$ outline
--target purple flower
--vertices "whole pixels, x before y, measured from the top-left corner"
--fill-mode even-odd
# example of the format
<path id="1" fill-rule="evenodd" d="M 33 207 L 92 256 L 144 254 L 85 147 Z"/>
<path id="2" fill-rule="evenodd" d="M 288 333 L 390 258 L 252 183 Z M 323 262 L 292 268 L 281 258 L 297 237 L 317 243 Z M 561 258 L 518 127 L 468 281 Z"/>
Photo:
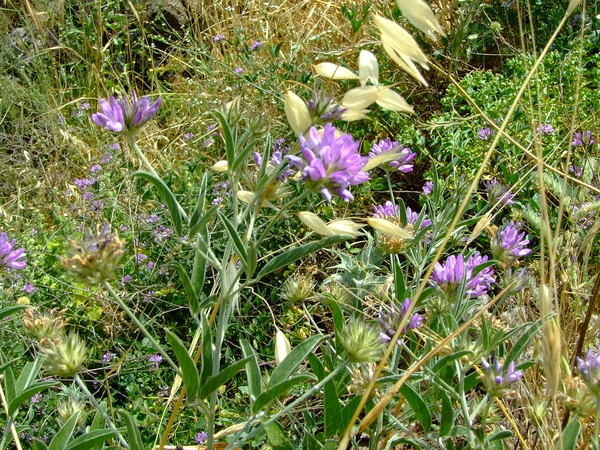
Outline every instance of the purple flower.
<path id="1" fill-rule="evenodd" d="M 157 222 L 160 221 L 160 217 L 156 214 L 152 213 L 154 214 L 150 214 L 147 218 L 146 221 L 148 224 L 152 224 Z"/>
<path id="2" fill-rule="evenodd" d="M 585 360 L 581 358 L 577 357 L 577 366 L 582 375 L 583 378 L 591 392 L 598 398 L 600 398 L 600 345 L 596 352 L 590 349 L 587 354 Z"/>
<path id="3" fill-rule="evenodd" d="M 132 279 L 132 276 L 130 275 L 126 275 L 121 278 L 121 285 L 123 286 L 127 284 L 131 283 Z"/>
<path id="4" fill-rule="evenodd" d="M 488 266 L 480 271 L 474 276 L 472 271 L 478 266 L 486 262 L 488 258 L 476 253 L 465 263 L 463 254 L 449 256 L 443 264 L 436 262 L 429 282 L 435 287 L 448 294 L 454 293 L 459 286 L 464 283 L 465 290 L 465 294 L 471 297 L 477 297 L 486 294 L 489 287 L 495 280 L 492 267 Z"/>
<path id="5" fill-rule="evenodd" d="M 260 41 L 256 40 L 258 41 L 254 41 L 249 47 L 249 50 L 252 51 L 256 50 L 257 49 L 262 45 Z"/>
<path id="6" fill-rule="evenodd" d="M 538 126 L 537 131 L 540 134 L 550 135 L 554 133 L 554 129 L 552 125 L 544 123 L 543 123 Z"/>
<path id="7" fill-rule="evenodd" d="M 184 134 L 183 137 L 184 140 L 189 140 L 193 138 L 194 137 L 194 133 L 190 132 L 188 132 Z"/>
<path id="8" fill-rule="evenodd" d="M 36 291 L 36 287 L 32 284 L 30 283 L 28 283 L 24 285 L 22 289 L 26 294 L 31 294 L 35 292 Z"/>
<path id="9" fill-rule="evenodd" d="M 97 125 L 105 128 L 116 133 L 131 134 L 135 134 L 157 111 L 163 99 L 158 98 L 154 103 L 150 104 L 150 99 L 146 95 L 139 100 L 134 90 L 131 99 L 125 95 L 120 101 L 111 96 L 108 101 L 104 99 L 100 99 L 100 104 L 101 112 L 92 114 L 92 121 Z"/>
<path id="10" fill-rule="evenodd" d="M 112 154 L 108 152 L 107 152 L 103 154 L 100 160 L 101 165 L 102 164 L 106 164 L 110 162 L 112 158 Z"/>
<path id="11" fill-rule="evenodd" d="M 361 171 L 368 159 L 357 154 L 359 145 L 349 134 L 344 134 L 338 137 L 335 136 L 336 130 L 331 124 L 326 124 L 321 135 L 315 127 L 310 128 L 307 139 L 300 134 L 299 139 L 303 158 L 292 155 L 287 156 L 291 164 L 302 171 L 302 178 L 310 188 L 321 193 L 327 201 L 331 201 L 334 193 L 347 202 L 354 198 L 348 188 L 352 185 L 358 185 L 370 179 L 368 173 Z"/>
<path id="12" fill-rule="evenodd" d="M 0 269 L 4 268 L 15 269 L 22 269 L 26 266 L 26 262 L 23 260 L 26 255 L 23 248 L 14 249 L 16 243 L 15 239 L 9 241 L 7 234 L 3 232 L 0 232 Z"/>
<path id="13" fill-rule="evenodd" d="M 392 152 L 397 153 L 397 157 L 393 161 L 380 165 L 384 170 L 397 170 L 403 173 L 410 173 L 413 169 L 413 164 L 407 164 L 411 162 L 416 158 L 417 154 L 413 152 L 409 147 L 402 147 L 397 141 L 393 141 L 388 138 L 379 141 L 379 142 L 372 145 L 371 150 L 368 155 L 371 158 L 383 153 Z"/>
<path id="14" fill-rule="evenodd" d="M 89 172 L 93 174 L 94 173 L 98 172 L 102 170 L 102 167 L 98 164 L 94 164 L 89 168 Z"/>
<path id="15" fill-rule="evenodd" d="M 493 365 L 489 363 L 486 359 L 481 360 L 485 371 L 483 379 L 485 385 L 491 395 L 498 397 L 502 395 L 507 390 L 508 386 L 523 377 L 523 371 L 519 370 L 515 370 L 515 365 L 514 361 L 510 363 L 506 369 L 500 364 L 499 360 L 496 359 Z"/>
<path id="16" fill-rule="evenodd" d="M 493 135 L 493 131 L 489 128 L 488 127 L 480 129 L 477 133 L 477 136 L 482 140 L 487 140 Z"/>
<path id="17" fill-rule="evenodd" d="M 514 194 L 509 191 L 509 187 L 504 185 L 500 184 L 495 177 L 488 182 L 484 183 L 487 193 L 489 201 L 494 203 L 498 201 L 506 205 L 514 204 L 513 197 L 514 199 Z"/>
<path id="18" fill-rule="evenodd" d="M 198 432 L 195 438 L 195 442 L 199 445 L 203 445 L 208 437 L 208 434 L 205 432 Z"/>
<path id="19" fill-rule="evenodd" d="M 30 403 L 35 404 L 39 403 L 42 401 L 43 397 L 43 395 L 39 392 L 35 394 L 30 398 Z"/>
<path id="20" fill-rule="evenodd" d="M 110 352 L 106 352 L 102 357 L 102 361 L 106 364 L 108 364 L 116 358 L 116 354 Z"/>
<path id="21" fill-rule="evenodd" d="M 137 255 L 136 253 L 136 260 L 138 264 L 144 262 L 148 259 L 148 256 L 142 253 L 138 253 Z"/>
<path id="22" fill-rule="evenodd" d="M 427 181 L 424 185 L 422 189 L 423 196 L 424 195 L 429 195 L 433 192 L 434 186 L 433 182 L 429 181 Z"/>
<path id="23" fill-rule="evenodd" d="M 589 130 L 581 132 L 579 132 L 575 133 L 572 143 L 573 146 L 587 146 L 591 145 L 595 143 L 592 132 Z"/>
<path id="24" fill-rule="evenodd" d="M 83 111 L 89 110 L 91 107 L 90 103 L 86 101 L 80 105 L 79 109 Z"/>
<path id="25" fill-rule="evenodd" d="M 158 354 L 155 354 L 150 356 L 149 355 L 148 359 L 151 368 L 156 369 L 158 368 L 160 363 L 162 362 L 163 358 L 162 356 Z"/>
<path id="26" fill-rule="evenodd" d="M 90 210 L 93 211 L 100 211 L 104 208 L 104 204 L 103 202 L 99 200 L 94 200 L 96 201 L 92 201 L 90 205 Z"/>
<path id="27" fill-rule="evenodd" d="M 398 205 L 394 205 L 391 201 L 387 201 L 382 205 L 372 205 L 372 207 L 374 212 L 373 217 L 378 218 L 382 218 L 387 219 L 400 216 L 400 209 Z"/>
<path id="28" fill-rule="evenodd" d="M 310 115 L 312 119 L 312 123 L 316 125 L 323 125 L 326 123 L 341 120 L 347 109 L 342 107 L 334 102 L 333 98 L 313 91 L 311 98 L 307 104 Z"/>
<path id="29" fill-rule="evenodd" d="M 241 74 L 243 72 L 243 68 L 239 67 L 238 66 L 235 70 L 234 68 L 234 73 L 239 74 Z"/>
<path id="30" fill-rule="evenodd" d="M 401 212 L 399 206 L 394 204 L 390 201 L 386 201 L 386 203 L 382 205 L 372 205 L 372 207 L 374 212 L 373 217 L 378 218 L 383 218 L 391 221 L 402 227 L 412 228 L 417 222 L 419 215 L 418 213 L 413 211 L 409 206 L 405 209 L 406 223 L 404 223 L 400 220 L 401 216 Z M 432 223 L 425 214 L 419 226 L 423 228 L 428 226 Z"/>
<path id="31" fill-rule="evenodd" d="M 85 190 L 90 186 L 91 186 L 96 183 L 96 179 L 94 178 L 84 178 L 82 179 L 77 179 L 73 180 L 73 184 L 81 191 Z"/>
<path id="32" fill-rule="evenodd" d="M 156 264 L 156 263 L 152 261 L 148 261 L 146 264 L 146 268 L 150 270 L 154 269 L 154 268 Z"/>
<path id="33" fill-rule="evenodd" d="M 213 37 L 213 41 L 214 43 L 218 43 L 226 38 L 224 34 L 218 34 Z"/>
<path id="34" fill-rule="evenodd" d="M 117 151 L 121 149 L 121 147 L 119 143 L 113 143 L 109 145 L 109 148 L 113 150 Z"/>
<path id="35" fill-rule="evenodd" d="M 383 330 L 380 334 L 380 338 L 382 343 L 390 342 L 402 320 L 406 316 L 411 304 L 411 298 L 406 298 L 401 307 L 399 312 L 392 303 L 389 311 L 380 310 L 378 321 Z M 423 319 L 421 315 L 415 312 L 406 323 L 402 329 L 401 333 L 404 334 L 408 331 L 416 328 L 422 325 Z M 402 346 L 402 339 L 398 339 L 397 344 Z"/>
<path id="36" fill-rule="evenodd" d="M 519 258 L 527 255 L 531 253 L 531 249 L 527 248 L 529 241 L 526 237 L 526 233 L 521 231 L 520 225 L 513 222 L 511 222 L 499 230 L 498 231 L 491 243 L 491 247 L 492 255 L 497 259 L 501 261 L 506 261 L 510 259 Z"/>

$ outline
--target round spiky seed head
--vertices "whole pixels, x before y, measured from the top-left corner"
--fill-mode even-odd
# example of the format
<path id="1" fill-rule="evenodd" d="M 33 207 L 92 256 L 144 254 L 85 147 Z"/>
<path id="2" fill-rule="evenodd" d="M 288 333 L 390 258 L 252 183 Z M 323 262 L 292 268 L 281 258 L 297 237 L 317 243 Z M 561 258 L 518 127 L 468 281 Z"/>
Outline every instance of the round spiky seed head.
<path id="1" fill-rule="evenodd" d="M 24 325 L 31 335 L 39 341 L 48 340 L 52 341 L 59 339 L 63 336 L 66 323 L 64 319 L 63 320 L 64 311 L 51 310 L 45 314 L 41 314 L 35 307 L 31 307 L 26 309 L 23 316 Z"/>
<path id="2" fill-rule="evenodd" d="M 356 320 L 351 320 L 340 333 L 339 339 L 351 362 L 361 363 L 376 362 L 379 358 L 383 349 L 380 340 L 380 336 L 378 331 L 364 323 Z"/>
<path id="3" fill-rule="evenodd" d="M 85 406 L 82 402 L 72 397 L 70 397 L 64 400 L 57 404 L 58 419 L 61 424 L 63 424 L 69 420 L 74 414 L 79 413 L 79 419 L 77 420 L 78 424 L 84 418 Z"/>
<path id="4" fill-rule="evenodd" d="M 47 375 L 62 377 L 70 377 L 76 374 L 86 358 L 87 354 L 86 345 L 77 334 L 70 334 L 60 339 L 52 340 L 43 340 L 40 344 L 40 353 L 44 360 L 44 365 Z"/>
<path id="5" fill-rule="evenodd" d="M 310 298 L 314 292 L 315 284 L 310 276 L 301 274 L 295 274 L 295 275 L 287 279 L 282 286 L 281 294 L 282 298 L 293 303 L 300 303 Z"/>

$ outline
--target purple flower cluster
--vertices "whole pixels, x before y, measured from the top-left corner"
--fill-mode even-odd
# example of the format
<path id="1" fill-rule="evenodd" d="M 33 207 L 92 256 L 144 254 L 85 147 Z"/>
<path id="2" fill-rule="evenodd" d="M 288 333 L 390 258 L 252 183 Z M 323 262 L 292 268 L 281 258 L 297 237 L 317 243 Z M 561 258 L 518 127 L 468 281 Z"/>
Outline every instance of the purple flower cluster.
<path id="1" fill-rule="evenodd" d="M 199 445 L 203 445 L 208 437 L 208 434 L 205 432 L 198 432 L 195 438 L 195 442 Z"/>
<path id="2" fill-rule="evenodd" d="M 531 253 L 531 249 L 527 248 L 529 241 L 526 237 L 526 233 L 521 231 L 521 225 L 511 222 L 498 231 L 491 243 L 491 250 L 494 257 L 501 261 L 506 261 L 510 259 L 519 258 L 527 255 Z"/>
<path id="3" fill-rule="evenodd" d="M 591 130 L 580 132 L 575 132 L 572 143 L 573 146 L 581 146 L 579 147 L 589 146 L 595 143 L 594 137 Z"/>
<path id="4" fill-rule="evenodd" d="M 146 95 L 139 100 L 134 90 L 131 99 L 125 95 L 120 101 L 111 96 L 108 101 L 105 99 L 100 99 L 100 104 L 101 112 L 92 114 L 92 121 L 97 125 L 116 133 L 135 134 L 157 111 L 163 99 L 158 98 L 154 103 L 150 104 L 150 99 Z"/>
<path id="5" fill-rule="evenodd" d="M 506 205 L 514 204 L 513 197 L 514 199 L 514 194 L 509 191 L 509 187 L 501 184 L 495 177 L 488 182 L 484 183 L 487 193 L 489 201 L 494 203 L 498 201 Z"/>
<path id="6" fill-rule="evenodd" d="M 84 178 L 80 179 L 77 179 L 73 180 L 73 183 L 79 190 L 84 191 L 89 187 L 96 183 L 97 180 L 94 178 Z"/>
<path id="7" fill-rule="evenodd" d="M 218 34 L 213 37 L 213 41 L 214 43 L 218 43 L 225 39 L 225 35 L 223 34 Z"/>
<path id="8" fill-rule="evenodd" d="M 591 348 L 584 359 L 577 357 L 577 366 L 582 375 L 583 378 L 591 392 L 598 398 L 600 399 L 600 345 L 595 353 Z"/>
<path id="9" fill-rule="evenodd" d="M 23 248 L 19 248 L 15 249 L 16 239 L 9 240 L 7 234 L 3 232 L 0 232 L 0 269 L 4 268 L 13 269 L 23 269 L 26 265 L 24 259 L 26 255 Z"/>
<path id="10" fill-rule="evenodd" d="M 37 290 L 35 286 L 34 285 L 30 283 L 26 283 L 22 288 L 23 292 L 29 295 L 33 293 Z"/>
<path id="11" fill-rule="evenodd" d="M 472 298 L 487 294 L 488 289 L 495 280 L 492 267 L 488 266 L 481 270 L 475 276 L 473 273 L 475 268 L 488 261 L 488 256 L 482 256 L 476 252 L 466 262 L 462 254 L 449 256 L 442 265 L 439 261 L 435 264 L 433 272 L 430 279 L 430 283 L 435 287 L 448 294 L 454 293 L 459 286 L 464 282 L 465 293 Z"/>
<path id="12" fill-rule="evenodd" d="M 522 370 L 515 370 L 515 362 L 511 362 L 505 370 L 498 360 L 491 364 L 485 359 L 483 359 L 482 364 L 485 371 L 484 382 L 489 392 L 494 396 L 499 397 L 505 392 L 509 385 L 519 380 L 524 375 Z"/>
<path id="13" fill-rule="evenodd" d="M 228 181 L 224 181 L 214 185 L 212 192 L 214 198 L 212 201 L 212 205 L 217 205 L 222 203 L 224 198 L 228 195 L 230 185 Z"/>
<path id="14" fill-rule="evenodd" d="M 394 160 L 380 166 L 385 170 L 397 170 L 403 173 L 410 173 L 413 169 L 413 164 L 408 164 L 416 158 L 417 154 L 408 147 L 404 147 L 399 144 L 398 141 L 393 141 L 388 138 L 379 141 L 379 142 L 372 145 L 371 150 L 368 155 L 371 158 L 383 153 L 394 152 L 398 154 Z"/>
<path id="15" fill-rule="evenodd" d="M 262 45 L 260 41 L 256 40 L 258 41 L 251 42 L 253 43 L 249 46 L 249 50 L 252 51 L 256 50 L 257 49 Z"/>
<path id="16" fill-rule="evenodd" d="M 381 343 L 389 343 L 393 337 L 400 323 L 406 316 L 412 302 L 410 298 L 406 298 L 401 307 L 399 312 L 392 303 L 389 311 L 380 310 L 378 321 L 383 330 L 380 334 Z M 421 314 L 415 313 L 409 319 L 402 329 L 401 333 L 405 334 L 406 332 L 421 326 L 423 322 Z M 397 344 L 402 345 L 402 340 L 398 339 Z"/>
<path id="17" fill-rule="evenodd" d="M 335 127 L 327 123 L 321 133 L 315 127 L 311 127 L 308 133 L 308 137 L 299 136 L 301 150 L 303 158 L 293 155 L 287 156 L 293 166 L 301 170 L 302 178 L 310 188 L 321 193 L 327 201 L 331 201 L 334 193 L 347 202 L 354 199 L 349 189 L 350 185 L 358 185 L 365 182 L 369 179 L 369 174 L 361 170 L 367 162 L 367 158 L 360 156 L 358 152 L 359 143 L 353 140 L 352 136 L 345 134 L 337 137 Z"/>
<path id="18" fill-rule="evenodd" d="M 433 191 L 434 187 L 434 183 L 430 181 L 427 181 L 424 185 L 422 189 L 423 196 L 424 195 L 430 195 Z"/>
<path id="19" fill-rule="evenodd" d="M 342 107 L 335 102 L 332 97 L 317 92 L 313 92 L 311 98 L 307 104 L 308 108 L 313 124 L 318 125 L 323 125 L 326 123 L 341 120 L 344 114 L 347 110 L 347 108 Z"/>
<path id="20" fill-rule="evenodd" d="M 163 358 L 160 354 L 155 354 L 148 357 L 149 364 L 152 369 L 158 369 L 159 366 L 163 359 Z"/>
<path id="21" fill-rule="evenodd" d="M 109 352 L 105 352 L 107 353 L 103 354 L 102 359 L 103 363 L 108 364 L 113 361 L 116 357 L 116 354 Z"/>
<path id="22" fill-rule="evenodd" d="M 401 216 L 401 212 L 399 206 L 394 204 L 390 201 L 386 201 L 384 205 L 372 205 L 373 210 L 374 212 L 373 217 L 377 218 L 392 219 L 393 222 L 397 222 L 398 225 L 412 228 L 418 220 L 419 214 L 411 209 L 410 207 L 407 207 L 405 211 L 406 219 L 406 223 L 403 223 L 399 220 Z M 423 228 L 432 224 L 431 220 L 425 215 L 419 226 Z"/>
<path id="23" fill-rule="evenodd" d="M 543 123 L 539 125 L 537 129 L 538 134 L 549 135 L 553 134 L 554 133 L 554 129 L 552 125 L 544 123 Z"/>
<path id="24" fill-rule="evenodd" d="M 487 127 L 479 130 L 477 133 L 478 138 L 482 140 L 486 140 L 487 141 L 493 135 L 493 131 L 488 127 Z"/>

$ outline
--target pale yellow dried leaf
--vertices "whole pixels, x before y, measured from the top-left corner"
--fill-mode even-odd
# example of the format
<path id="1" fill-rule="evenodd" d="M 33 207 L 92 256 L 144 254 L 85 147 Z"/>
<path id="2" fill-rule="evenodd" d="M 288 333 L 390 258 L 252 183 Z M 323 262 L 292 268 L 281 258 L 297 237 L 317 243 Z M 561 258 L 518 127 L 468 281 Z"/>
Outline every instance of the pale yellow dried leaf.
<path id="1" fill-rule="evenodd" d="M 361 86 L 365 86 L 369 82 L 375 85 L 379 84 L 378 83 L 379 69 L 378 62 L 374 54 L 366 50 L 362 50 L 359 55 L 359 77 Z"/>
<path id="2" fill-rule="evenodd" d="M 378 88 L 377 86 L 361 86 L 347 91 L 342 100 L 341 104 L 343 107 L 355 110 L 361 110 L 366 108 L 376 101 Z"/>
<path id="3" fill-rule="evenodd" d="M 221 161 L 217 161 L 211 168 L 213 170 L 217 172 L 226 172 L 228 169 L 228 162 L 225 160 L 219 160 Z"/>
<path id="4" fill-rule="evenodd" d="M 302 223 L 312 230 L 318 234 L 325 236 L 330 236 L 334 235 L 333 231 L 329 228 L 326 223 L 315 214 L 311 212 L 307 211 L 302 211 L 297 214 Z"/>
<path id="5" fill-rule="evenodd" d="M 420 64 L 424 69 L 428 69 L 427 60 L 426 56 L 421 50 L 419 46 L 410 33 L 398 24 L 390 20 L 378 15 L 374 15 L 374 20 L 377 27 L 381 33 L 382 37 L 386 37 L 395 50 L 397 52 L 405 55 L 414 61 Z"/>
<path id="6" fill-rule="evenodd" d="M 434 41 L 438 41 L 435 32 L 445 36 L 445 33 L 430 7 L 424 0 L 397 0 L 397 3 L 402 13 L 410 23 L 423 32 Z"/>
<path id="7" fill-rule="evenodd" d="M 397 225 L 383 218 L 378 218 L 372 217 L 367 219 L 368 222 L 371 227 L 380 232 L 396 237 L 403 239 L 410 239 L 413 237 L 413 233 L 408 231 Z"/>
<path id="8" fill-rule="evenodd" d="M 338 219 L 340 220 L 335 220 L 326 225 L 335 235 L 349 235 L 355 237 L 362 235 L 361 229 L 366 225 L 360 224 L 348 219 Z"/>
<path id="9" fill-rule="evenodd" d="M 406 101 L 402 96 L 390 88 L 386 87 L 380 89 L 377 96 L 376 103 L 381 107 L 388 110 L 392 111 L 410 113 L 410 114 L 415 113 L 413 109 Z"/>
<path id="10" fill-rule="evenodd" d="M 323 62 L 312 66 L 316 74 L 323 77 L 335 80 L 346 80 L 359 79 L 359 76 L 347 68 L 342 66 L 327 62 Z"/>

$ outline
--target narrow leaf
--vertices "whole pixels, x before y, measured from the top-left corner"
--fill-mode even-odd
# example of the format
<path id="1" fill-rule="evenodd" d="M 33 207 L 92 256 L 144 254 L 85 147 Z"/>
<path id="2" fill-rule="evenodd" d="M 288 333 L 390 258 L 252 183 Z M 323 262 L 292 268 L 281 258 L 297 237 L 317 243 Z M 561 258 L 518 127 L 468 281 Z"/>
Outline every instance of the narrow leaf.
<path id="1" fill-rule="evenodd" d="M 126 410 L 122 409 L 118 409 L 117 413 L 120 418 L 124 420 L 127 430 L 127 440 L 129 444 L 131 450 L 144 450 L 144 447 L 140 431 L 134 419 L 130 413 Z"/>
<path id="2" fill-rule="evenodd" d="M 262 391 L 261 375 L 257 356 L 249 341 L 243 338 L 240 342 L 244 356 L 249 359 L 246 365 L 246 377 L 247 375 L 251 406 L 257 397 L 261 395 Z"/>
<path id="3" fill-rule="evenodd" d="M 196 223 L 200 221 L 206 202 L 206 198 L 208 179 L 209 177 L 207 172 L 205 172 L 202 177 L 195 206 L 190 216 L 188 232 L 188 239 L 192 240 L 195 234 L 191 234 L 191 230 Z"/>
<path id="4" fill-rule="evenodd" d="M 325 340 L 325 337 L 317 335 L 313 335 L 294 348 L 281 363 L 273 371 L 270 378 L 268 386 L 270 388 L 280 383 L 289 378 L 292 373 L 307 357 L 319 344 Z"/>
<path id="5" fill-rule="evenodd" d="M 216 111 L 215 114 L 216 117 L 219 122 L 221 128 L 221 132 L 224 140 L 226 151 L 227 161 L 230 168 L 234 162 L 235 156 L 235 142 L 233 134 L 226 117 L 221 111 Z"/>
<path id="6" fill-rule="evenodd" d="M 227 382 L 237 374 L 252 357 L 246 357 L 232 364 L 224 369 L 213 377 L 209 377 L 206 381 L 202 386 L 200 390 L 200 399 L 205 399 L 206 398 L 222 385 Z"/>
<path id="7" fill-rule="evenodd" d="M 193 402 L 197 396 L 199 387 L 199 373 L 195 363 L 184 345 L 178 337 L 166 328 L 166 336 L 168 341 L 171 346 L 181 368 L 184 385 L 186 389 L 188 401 Z"/>
<path id="8" fill-rule="evenodd" d="M 30 400 L 32 396 L 39 392 L 41 392 L 56 384 L 56 383 L 52 381 L 46 382 L 39 382 L 29 386 L 22 392 L 14 397 L 13 400 L 9 402 L 8 407 L 8 411 L 9 417 L 13 415 L 23 403 Z"/>
<path id="9" fill-rule="evenodd" d="M 116 436 L 116 434 L 113 430 L 109 429 L 100 429 L 96 430 L 93 430 L 79 436 L 70 442 L 64 450 L 89 450 L 101 444 L 107 440 L 111 438 Z"/>
<path id="10" fill-rule="evenodd" d="M 48 446 L 43 442 L 40 440 L 36 438 L 33 439 L 32 448 L 34 450 L 48 450 Z"/>
<path id="11" fill-rule="evenodd" d="M 148 172 L 142 171 L 136 171 L 131 176 L 143 178 L 152 183 L 163 201 L 167 204 L 172 220 L 175 229 L 179 237 L 183 234 L 182 221 L 182 217 L 179 209 L 179 205 L 173 193 L 163 180 Z"/>
<path id="12" fill-rule="evenodd" d="M 415 391 L 409 384 L 405 383 L 400 389 L 400 391 L 410 405 L 425 432 L 428 432 L 431 428 L 431 413 L 427 405 L 423 400 L 420 394 Z"/>
<path id="13" fill-rule="evenodd" d="M 441 399 L 441 411 L 439 431 L 439 436 L 446 436 L 450 431 L 453 425 L 454 421 L 454 415 L 451 401 L 445 392 L 440 390 L 439 392 Z"/>
<path id="14" fill-rule="evenodd" d="M 555 448 L 557 450 L 575 450 L 577 442 L 581 428 L 581 425 L 578 418 L 576 416 L 564 429 L 560 438 Z"/>
<path id="15" fill-rule="evenodd" d="M 199 312 L 200 308 L 199 305 L 198 296 L 193 286 L 190 278 L 184 266 L 178 261 L 175 261 L 169 264 L 169 266 L 174 268 L 177 272 L 182 283 L 187 297 L 191 312 L 196 316 Z"/>
<path id="16" fill-rule="evenodd" d="M 193 217 L 190 221 L 190 225 L 188 234 L 188 238 L 191 240 L 195 237 L 197 233 L 204 229 L 217 212 L 219 208 L 219 205 L 213 205 L 207 212 L 201 216 L 195 221 Z"/>
<path id="17" fill-rule="evenodd" d="M 48 450 L 63 450 L 66 448 L 67 444 L 71 437 L 77 423 L 77 421 L 81 413 L 78 411 L 70 417 L 56 434 L 48 446 Z"/>
<path id="18" fill-rule="evenodd" d="M 200 381 L 202 386 L 212 374 L 213 367 L 212 358 L 212 353 L 213 349 L 211 329 L 206 314 L 202 312 L 201 316 L 202 338 L 202 347 Z"/>
<path id="19" fill-rule="evenodd" d="M 506 366 L 517 359 L 517 358 L 531 339 L 538 331 L 541 328 L 542 324 L 541 320 L 537 320 L 536 322 L 532 323 L 530 327 L 524 332 L 514 345 L 511 350 L 508 354 L 505 359 L 504 365 Z"/>
<path id="20" fill-rule="evenodd" d="M 331 380 L 324 385 L 324 420 L 325 436 L 326 438 L 334 436 L 340 429 L 342 422 L 342 411 L 339 400 L 339 396 L 333 380 Z"/>
<path id="21" fill-rule="evenodd" d="M 198 248 L 195 250 L 194 257 L 194 261 L 192 269 L 191 283 L 196 293 L 200 294 L 203 289 L 206 276 L 207 259 L 205 256 L 210 245 L 210 240 L 209 235 L 204 228 L 201 233 L 203 239 L 197 241 Z"/>
<path id="22" fill-rule="evenodd" d="M 248 257 L 246 248 L 241 239 L 238 230 L 237 231 L 226 216 L 219 210 L 218 215 L 225 227 L 228 235 L 232 242 L 236 248 L 242 264 L 245 269 L 247 268 Z"/>
<path id="23" fill-rule="evenodd" d="M 253 413 L 255 414 L 261 411 L 269 403 L 293 387 L 308 379 L 313 378 L 308 374 L 304 374 L 291 378 L 289 378 L 282 382 L 271 386 L 256 399 L 252 408 Z"/>
<path id="24" fill-rule="evenodd" d="M 16 390 L 17 394 L 22 392 L 29 386 L 33 383 L 36 378 L 42 363 L 42 361 L 40 358 L 36 358 L 33 362 L 27 362 L 22 369 L 16 383 Z"/>
<path id="25" fill-rule="evenodd" d="M 106 408 L 107 404 L 106 401 L 102 401 L 99 405 L 101 410 L 97 410 L 92 421 L 90 428 L 91 431 L 104 429 L 105 425 L 105 420 L 102 414 L 102 412 L 106 412 Z"/>
<path id="26" fill-rule="evenodd" d="M 30 306 L 24 305 L 14 305 L 0 310 L 0 320 L 18 311 L 24 309 L 26 309 Z"/>

